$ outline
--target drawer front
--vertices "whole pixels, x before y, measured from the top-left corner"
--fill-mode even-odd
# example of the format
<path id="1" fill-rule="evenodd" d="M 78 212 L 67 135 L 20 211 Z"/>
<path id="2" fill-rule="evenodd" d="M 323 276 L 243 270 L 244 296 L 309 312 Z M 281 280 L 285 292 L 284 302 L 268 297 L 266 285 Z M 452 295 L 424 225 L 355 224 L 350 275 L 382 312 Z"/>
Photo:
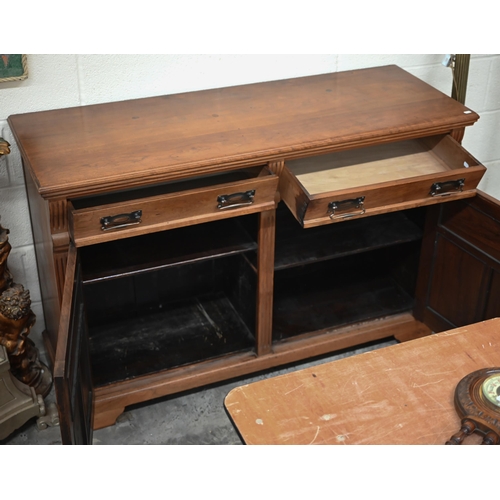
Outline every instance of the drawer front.
<path id="1" fill-rule="evenodd" d="M 280 189 L 283 199 L 297 219 L 305 227 L 309 227 L 361 217 L 475 196 L 475 190 L 485 171 L 484 167 L 468 153 L 450 136 L 440 136 L 372 147 L 359 151 L 347 151 L 309 159 L 295 160 L 286 165 L 280 183 Z"/>
<path id="2" fill-rule="evenodd" d="M 422 206 L 430 205 L 474 196 L 476 187 L 482 175 L 482 172 L 469 172 L 460 174 L 454 173 L 430 179 L 409 181 L 396 185 L 384 185 L 369 186 L 346 193 L 330 193 L 309 201 L 303 212 L 302 221 L 304 227 L 312 227 L 332 222 L 339 222 L 357 217 L 373 215 Z"/>
<path id="3" fill-rule="evenodd" d="M 120 203 L 116 203 L 70 211 L 70 226 L 73 239 L 77 247 L 141 235 L 173 228 L 258 212 L 275 208 L 278 177 L 266 171 L 266 175 L 251 179 L 192 190 L 144 198 Z"/>

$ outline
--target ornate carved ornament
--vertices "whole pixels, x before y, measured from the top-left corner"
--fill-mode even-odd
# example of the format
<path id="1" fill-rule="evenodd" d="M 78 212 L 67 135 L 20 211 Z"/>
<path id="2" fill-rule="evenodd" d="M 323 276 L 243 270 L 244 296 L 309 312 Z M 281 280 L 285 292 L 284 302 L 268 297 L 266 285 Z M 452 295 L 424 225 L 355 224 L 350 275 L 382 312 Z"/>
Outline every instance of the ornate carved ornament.
<path id="1" fill-rule="evenodd" d="M 0 156 L 2 155 L 6 155 L 10 153 L 10 144 L 2 138 L 0 136 Z"/>

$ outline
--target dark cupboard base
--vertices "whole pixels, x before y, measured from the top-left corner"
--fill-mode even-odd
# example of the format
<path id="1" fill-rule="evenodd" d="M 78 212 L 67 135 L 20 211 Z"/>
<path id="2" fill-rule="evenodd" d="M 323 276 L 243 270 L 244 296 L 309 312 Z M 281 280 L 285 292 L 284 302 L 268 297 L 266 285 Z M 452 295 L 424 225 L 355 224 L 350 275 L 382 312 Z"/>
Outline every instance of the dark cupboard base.
<path id="1" fill-rule="evenodd" d="M 255 343 L 254 337 L 228 298 L 223 293 L 219 292 L 169 304 L 157 312 L 91 329 L 89 333 L 93 381 L 95 386 L 100 386 L 229 354 L 244 351 L 252 351 Z"/>
<path id="2" fill-rule="evenodd" d="M 278 296 L 275 298 L 273 340 L 281 340 L 297 335 L 329 329 L 330 330 L 348 325 L 384 317 L 412 310 L 413 298 L 407 293 L 392 279 L 384 276 L 362 277 L 353 277 L 349 284 L 333 288 L 323 276 L 309 276 L 303 279 L 300 290 L 291 290 L 285 283 L 277 289 Z"/>

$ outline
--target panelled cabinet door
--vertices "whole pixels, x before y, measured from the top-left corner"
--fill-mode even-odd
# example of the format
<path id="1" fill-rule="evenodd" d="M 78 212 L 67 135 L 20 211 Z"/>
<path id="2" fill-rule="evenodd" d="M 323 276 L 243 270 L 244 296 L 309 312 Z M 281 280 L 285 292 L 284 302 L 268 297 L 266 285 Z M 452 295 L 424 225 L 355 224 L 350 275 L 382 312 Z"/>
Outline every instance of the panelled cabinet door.
<path id="1" fill-rule="evenodd" d="M 81 277 L 81 267 L 79 263 L 76 249 L 71 245 L 69 250 L 64 292 L 61 308 L 61 316 L 54 369 L 54 380 L 59 411 L 61 435 L 63 444 L 92 444 L 93 416 L 93 389 L 91 377 L 87 328 L 83 297 L 83 289 Z"/>
<path id="2" fill-rule="evenodd" d="M 486 320 L 500 315 L 500 202 L 488 195 L 479 191 L 477 195 L 473 198 L 447 203 L 435 209 L 428 222 L 427 234 L 424 240 L 417 296 L 417 315 L 419 306 L 424 321 L 435 331 L 440 331 Z"/>

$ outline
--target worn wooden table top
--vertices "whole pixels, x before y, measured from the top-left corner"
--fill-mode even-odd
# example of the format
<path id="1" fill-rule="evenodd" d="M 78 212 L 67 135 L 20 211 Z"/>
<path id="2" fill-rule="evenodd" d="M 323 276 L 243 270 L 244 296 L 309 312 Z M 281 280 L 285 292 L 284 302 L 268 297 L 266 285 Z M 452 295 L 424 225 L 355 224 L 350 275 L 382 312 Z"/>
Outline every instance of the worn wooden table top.
<path id="1" fill-rule="evenodd" d="M 466 374 L 482 368 L 500 366 L 500 322 L 499 318 L 350 357 L 260 381 L 233 389 L 226 398 L 225 407 L 246 444 L 444 444 L 460 427 L 460 421 L 454 410 L 453 398 L 456 385 Z M 466 438 L 466 444 L 475 444 L 481 439 Z"/>

